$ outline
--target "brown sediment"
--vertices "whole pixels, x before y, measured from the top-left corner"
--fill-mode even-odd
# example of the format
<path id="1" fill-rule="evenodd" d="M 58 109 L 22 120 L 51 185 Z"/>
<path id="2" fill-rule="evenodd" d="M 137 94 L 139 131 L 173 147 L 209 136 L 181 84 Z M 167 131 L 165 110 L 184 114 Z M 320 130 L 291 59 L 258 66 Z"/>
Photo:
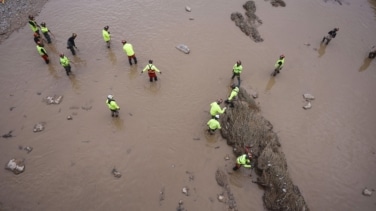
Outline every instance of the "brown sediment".
<path id="1" fill-rule="evenodd" d="M 227 110 L 220 120 L 222 127 L 221 134 L 234 149 L 235 156 L 239 156 L 248 150 L 252 151 L 255 170 L 258 176 L 256 183 L 263 187 L 264 191 L 263 199 L 265 206 L 268 210 L 309 210 L 309 209 L 299 189 L 292 181 L 287 170 L 287 163 L 277 135 L 273 130 L 273 125 L 260 114 L 260 108 L 244 88 L 240 88 L 238 96 L 238 100 L 234 102 L 235 107 Z"/>
<path id="2" fill-rule="evenodd" d="M 0 22 L 0 43 L 10 36 L 11 33 L 26 25 L 28 22 L 28 16 L 31 15 L 36 16 L 41 10 L 44 5 L 48 0 L 30 0 L 26 1 L 22 0 L 8 0 L 1 4 L 0 5 L 0 15 L 1 19 Z M 31 35 L 33 33 L 30 31 Z"/>

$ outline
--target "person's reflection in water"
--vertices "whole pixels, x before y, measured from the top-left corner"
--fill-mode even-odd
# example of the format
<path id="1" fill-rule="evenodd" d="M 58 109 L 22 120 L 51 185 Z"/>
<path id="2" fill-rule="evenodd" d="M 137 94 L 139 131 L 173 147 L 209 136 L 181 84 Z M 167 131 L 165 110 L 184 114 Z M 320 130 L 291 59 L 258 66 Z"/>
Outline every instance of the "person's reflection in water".
<path id="1" fill-rule="evenodd" d="M 69 75 L 69 79 L 70 79 L 72 85 L 72 89 L 77 93 L 80 93 L 78 92 L 80 88 L 79 82 L 76 78 L 76 75 L 73 73 Z"/>
<path id="2" fill-rule="evenodd" d="M 82 60 L 79 56 L 74 56 L 73 59 L 74 63 L 79 66 L 84 65 L 82 66 L 86 67 L 86 60 Z"/>
<path id="3" fill-rule="evenodd" d="M 325 54 L 326 46 L 328 45 L 326 45 L 322 43 L 321 42 L 320 47 L 318 50 L 319 58 L 323 56 Z"/>
<path id="4" fill-rule="evenodd" d="M 363 63 L 361 67 L 359 68 L 359 72 L 361 72 L 367 69 L 369 66 L 372 60 L 373 59 L 371 59 L 367 57 L 368 58 L 365 58 Z"/>
<path id="5" fill-rule="evenodd" d="M 134 65 L 130 67 L 130 70 L 128 74 L 129 78 L 132 79 L 136 78 L 138 76 L 137 71 L 138 73 L 137 69 L 137 65 Z"/>
<path id="6" fill-rule="evenodd" d="M 108 57 L 111 62 L 111 63 L 113 66 L 117 64 L 117 59 L 116 54 L 111 50 L 113 49 L 109 49 L 108 52 Z"/>
<path id="7" fill-rule="evenodd" d="M 59 78 L 59 77 L 54 66 L 55 65 L 48 65 L 48 69 L 50 73 L 53 77 L 54 78 L 56 79 Z"/>
<path id="8" fill-rule="evenodd" d="M 155 94 L 157 94 L 160 88 L 160 83 L 149 83 L 149 85 L 147 89 L 152 93 Z"/>
<path id="9" fill-rule="evenodd" d="M 124 126 L 124 120 L 120 118 L 113 118 L 112 121 L 117 130 L 122 130 Z"/>
<path id="10" fill-rule="evenodd" d="M 271 90 L 272 86 L 273 87 L 275 83 L 275 77 L 271 76 L 266 86 L 265 90 L 266 92 Z"/>

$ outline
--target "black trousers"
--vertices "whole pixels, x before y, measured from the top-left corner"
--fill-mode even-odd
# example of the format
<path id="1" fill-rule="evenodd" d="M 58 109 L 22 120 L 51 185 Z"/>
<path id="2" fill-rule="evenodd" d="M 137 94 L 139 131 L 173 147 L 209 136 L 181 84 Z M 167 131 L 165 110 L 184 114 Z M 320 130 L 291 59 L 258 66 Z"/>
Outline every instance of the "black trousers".
<path id="1" fill-rule="evenodd" d="M 68 63 L 68 66 L 64 66 L 64 68 L 66 72 L 67 76 L 68 74 L 68 77 L 71 72 L 71 67 Z"/>

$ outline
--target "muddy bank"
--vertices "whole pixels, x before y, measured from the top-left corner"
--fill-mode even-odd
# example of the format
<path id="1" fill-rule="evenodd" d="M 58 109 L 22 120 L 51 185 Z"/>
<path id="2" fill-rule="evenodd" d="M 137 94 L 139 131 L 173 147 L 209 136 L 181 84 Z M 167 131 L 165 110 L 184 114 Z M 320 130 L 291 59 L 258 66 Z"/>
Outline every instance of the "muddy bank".
<path id="1" fill-rule="evenodd" d="M 260 110 L 257 104 L 243 88 L 241 88 L 238 96 L 238 100 L 234 102 L 235 107 L 227 110 L 220 120 L 222 126 L 221 135 L 226 139 L 228 144 L 234 147 L 234 152 L 237 157 L 245 153 L 249 150 L 252 152 L 255 171 L 258 176 L 257 180 L 253 182 L 261 186 L 265 191 L 263 198 L 264 205 L 269 210 L 309 210 L 303 197 L 300 192 L 298 187 L 294 184 L 288 173 L 287 164 L 284 154 L 281 149 L 281 145 L 277 135 L 273 130 L 273 125 L 260 114 Z"/>
<path id="2" fill-rule="evenodd" d="M 26 1 L 22 0 L 5 0 L 4 4 L 0 4 L 0 18 L 1 16 L 0 25 L 0 43 L 4 41 L 5 39 L 9 37 L 12 32 L 26 25 L 27 25 L 29 15 L 37 16 L 37 15 L 41 10 L 44 5 L 48 0 L 30 0 Z"/>

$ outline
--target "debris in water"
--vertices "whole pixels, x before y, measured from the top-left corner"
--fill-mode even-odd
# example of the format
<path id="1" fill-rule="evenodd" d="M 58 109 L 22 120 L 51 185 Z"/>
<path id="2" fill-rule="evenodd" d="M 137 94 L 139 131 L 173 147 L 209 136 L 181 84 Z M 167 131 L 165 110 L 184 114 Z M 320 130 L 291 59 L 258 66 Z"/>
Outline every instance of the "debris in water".
<path id="1" fill-rule="evenodd" d="M 9 138 L 13 137 L 12 132 L 14 131 L 10 130 L 7 134 L 2 135 L 3 138 Z"/>
<path id="2" fill-rule="evenodd" d="M 33 133 L 34 132 L 39 132 L 44 130 L 46 122 L 45 124 L 45 122 L 41 122 L 34 125 Z"/>
<path id="3" fill-rule="evenodd" d="M 115 166 L 112 171 L 112 175 L 113 173 L 114 177 L 119 178 L 122 176 L 120 172 L 116 170 L 118 169 L 115 168 Z"/>
<path id="4" fill-rule="evenodd" d="M 11 111 L 15 108 L 17 107 L 10 107 L 10 111 Z"/>
<path id="5" fill-rule="evenodd" d="M 223 158 L 226 160 L 230 160 L 230 157 L 227 153 L 226 156 Z"/>
<path id="6" fill-rule="evenodd" d="M 15 174 L 19 174 L 23 172 L 24 172 L 25 169 L 24 160 L 18 159 L 11 159 L 7 164 L 5 168 L 8 170 L 12 171 Z"/>
<path id="7" fill-rule="evenodd" d="M 199 137 L 195 137 L 195 138 L 192 139 L 194 140 L 200 140 L 200 138 Z"/>
<path id="8" fill-rule="evenodd" d="M 190 190 L 186 187 L 183 187 L 182 192 L 184 194 L 187 196 L 189 195 L 188 191 Z"/>
<path id="9" fill-rule="evenodd" d="M 55 96 L 48 96 L 42 100 L 45 101 L 48 105 L 53 104 L 60 104 L 62 100 L 63 96 L 59 95 L 61 96 L 57 95 L 53 95 Z"/>
<path id="10" fill-rule="evenodd" d="M 191 8 L 188 6 L 186 6 L 185 9 L 187 12 L 191 12 Z"/>
<path id="11" fill-rule="evenodd" d="M 68 115 L 67 118 L 67 120 L 72 120 L 74 118 L 72 116 Z"/>
<path id="12" fill-rule="evenodd" d="M 176 46 L 177 49 L 185 53 L 185 54 L 189 54 L 190 53 L 190 49 L 186 46 L 188 45 L 180 44 Z"/>
<path id="13" fill-rule="evenodd" d="M 179 200 L 178 205 L 179 206 L 175 209 L 178 211 L 185 211 L 185 208 L 183 206 L 183 201 L 181 200 Z"/>
<path id="14" fill-rule="evenodd" d="M 372 194 L 375 190 L 374 189 L 368 190 L 370 189 L 365 188 L 362 193 L 364 196 L 371 196 Z"/>
<path id="15" fill-rule="evenodd" d="M 33 150 L 33 147 L 28 146 L 24 148 L 25 152 L 26 150 L 28 154 L 29 153 Z"/>
<path id="16" fill-rule="evenodd" d="M 307 94 L 303 94 L 303 98 L 306 100 L 313 100 L 316 98 L 311 94 L 305 93 Z"/>
<path id="17" fill-rule="evenodd" d="M 190 17 L 189 20 L 194 20 L 194 18 L 192 17 Z"/>
<path id="18" fill-rule="evenodd" d="M 307 101 L 309 102 L 304 106 L 303 105 L 304 110 L 305 108 L 306 110 L 311 108 L 312 106 L 311 102 Z"/>
<path id="19" fill-rule="evenodd" d="M 162 200 L 163 201 L 165 198 L 165 189 L 163 186 L 160 192 L 159 199 L 160 204 Z"/>
<path id="20" fill-rule="evenodd" d="M 218 197 L 217 198 L 219 202 L 224 202 L 225 198 L 223 194 L 218 194 Z"/>

